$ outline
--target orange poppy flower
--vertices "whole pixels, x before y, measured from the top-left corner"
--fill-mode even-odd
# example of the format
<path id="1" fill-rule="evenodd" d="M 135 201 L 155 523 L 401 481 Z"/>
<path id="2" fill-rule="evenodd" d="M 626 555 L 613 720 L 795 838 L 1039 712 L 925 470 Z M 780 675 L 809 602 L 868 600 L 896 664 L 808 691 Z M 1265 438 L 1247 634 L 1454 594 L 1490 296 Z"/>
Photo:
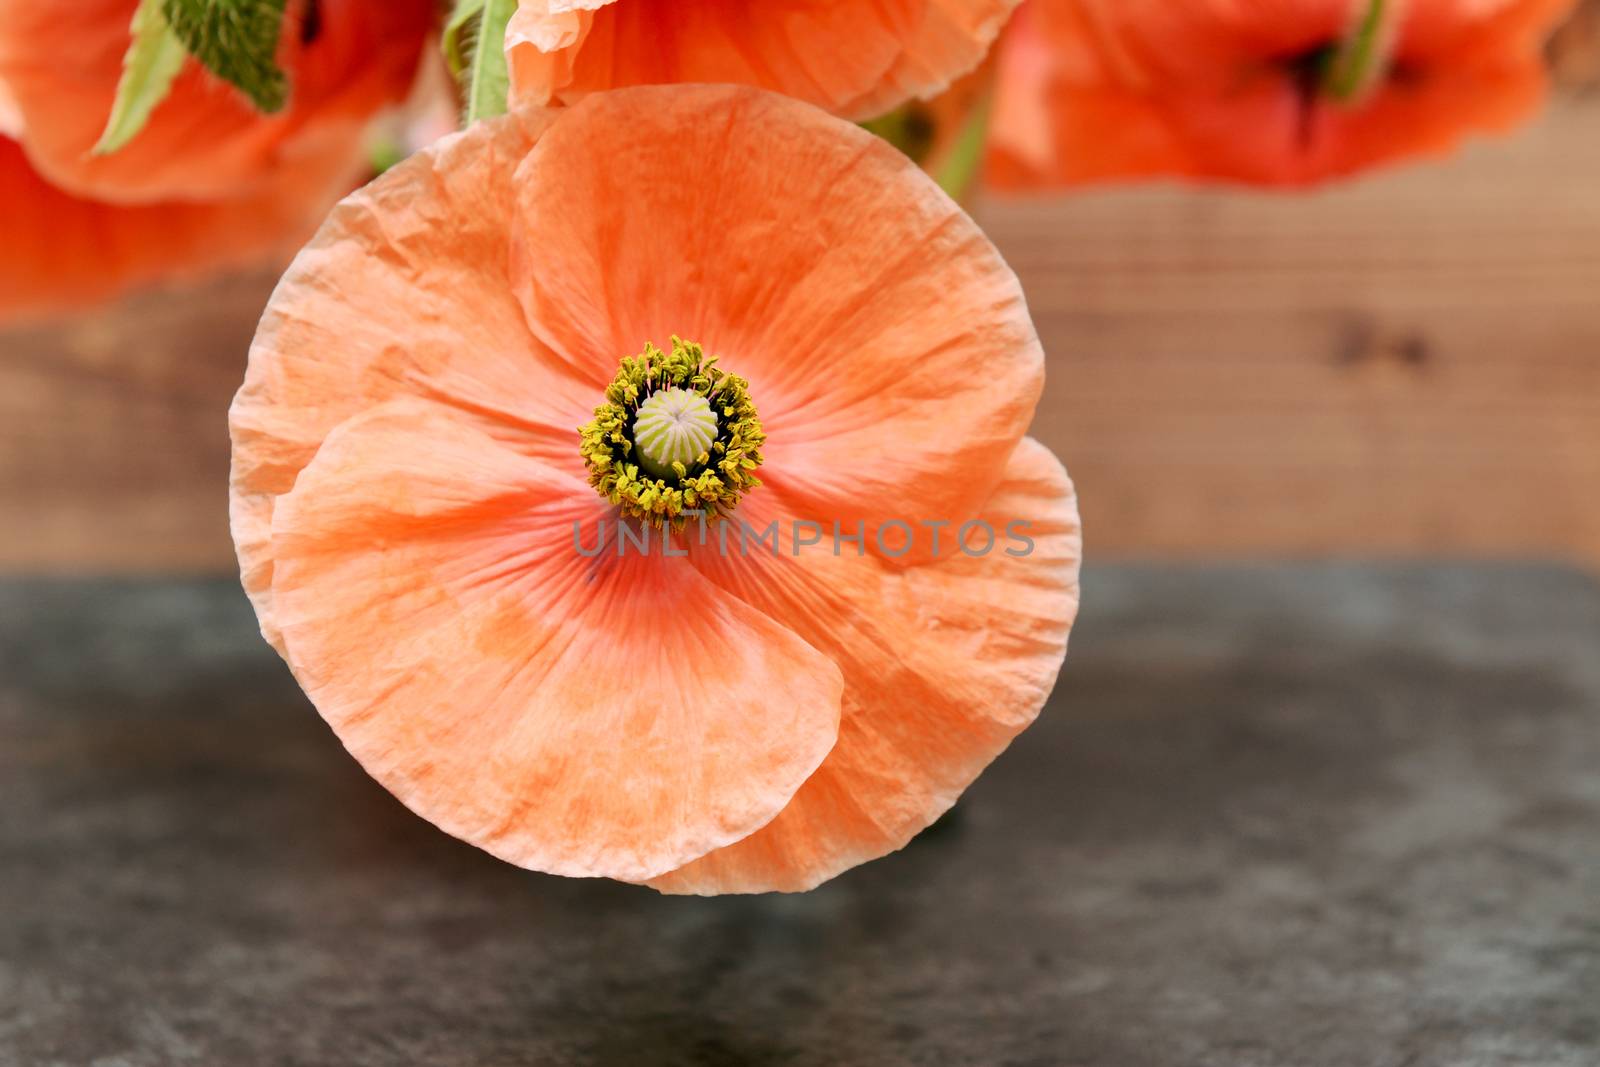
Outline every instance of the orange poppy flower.
<path id="1" fill-rule="evenodd" d="M 570 103 L 590 92 L 630 85 L 688 82 L 742 83 L 778 91 L 854 119 L 875 116 L 914 96 L 931 96 L 979 62 L 1019 0 L 882 0 L 868 5 L 842 0 L 528 0 L 522 0 L 505 33 L 514 104 Z"/>
<path id="2" fill-rule="evenodd" d="M 216 79 L 190 58 L 142 131 L 120 150 L 106 155 L 92 152 L 111 114 L 138 0 L 0 0 L 0 80 L 8 85 L 24 129 L 23 142 L 32 164 L 47 181 L 70 193 L 110 203 L 232 199 L 261 193 L 278 181 L 279 172 L 308 167 L 322 169 L 329 154 L 353 162 L 363 150 L 361 131 L 377 108 L 403 99 L 413 80 L 420 50 L 437 14 L 433 0 L 303 0 L 291 5 L 279 58 L 291 86 L 289 104 L 278 114 L 260 115 L 240 92 Z"/>
<path id="3" fill-rule="evenodd" d="M 1289 186 L 1315 183 L 1395 160 L 1446 153 L 1469 133 L 1509 131 L 1538 107 L 1547 83 L 1540 45 L 1573 0 L 1386 0 L 1380 5 L 1366 79 L 1346 92 L 1330 92 L 1325 63 L 1372 16 L 1371 0 L 1293 0 L 1278 4 L 1221 3 L 1216 0 L 1031 0 L 1013 23 L 1004 43 L 988 177 L 997 186 L 1015 188 L 1127 178 L 1175 176 Z"/>
<path id="4" fill-rule="evenodd" d="M 865 131 L 790 99 L 742 86 L 640 87 L 595 95 L 568 109 L 513 114 L 478 124 L 413 156 L 343 202 L 287 272 L 265 313 L 233 411 L 232 523 L 245 583 L 266 633 L 355 758 L 412 809 L 452 833 L 528 869 L 645 882 L 672 892 L 800 890 L 900 846 L 935 819 L 1037 713 L 1058 671 L 1077 601 L 1078 523 L 1070 481 L 1049 451 L 1023 436 L 1042 385 L 1043 359 L 1016 279 L 975 225 L 907 159 Z M 629 542 L 686 522 L 644 555 Z M 986 551 L 984 528 L 1027 538 Z M 718 513 L 700 529 L 682 508 Z"/>

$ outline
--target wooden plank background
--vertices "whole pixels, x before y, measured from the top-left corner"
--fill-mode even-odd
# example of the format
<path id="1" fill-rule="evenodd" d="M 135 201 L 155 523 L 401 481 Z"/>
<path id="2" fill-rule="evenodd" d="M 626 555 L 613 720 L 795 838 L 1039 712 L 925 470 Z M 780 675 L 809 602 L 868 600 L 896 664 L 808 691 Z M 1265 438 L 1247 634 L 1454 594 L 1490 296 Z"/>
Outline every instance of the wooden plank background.
<path id="1" fill-rule="evenodd" d="M 977 214 L 1023 279 L 1049 356 L 1049 380 L 1035 432 L 1065 459 L 1082 492 L 1090 553 L 1096 556 L 1549 555 L 1600 563 L 1600 95 L 1593 90 L 1597 38 L 1592 5 L 1553 52 L 1564 88 L 1544 119 L 1512 140 L 1477 144 L 1454 161 L 1397 171 L 1310 196 L 1153 186 L 1048 198 L 979 202 Z M 225 571 L 233 566 L 226 525 L 227 403 L 242 374 L 246 345 L 273 278 L 265 272 L 188 293 L 150 295 L 60 326 L 0 332 L 0 569 L 12 571 Z"/>

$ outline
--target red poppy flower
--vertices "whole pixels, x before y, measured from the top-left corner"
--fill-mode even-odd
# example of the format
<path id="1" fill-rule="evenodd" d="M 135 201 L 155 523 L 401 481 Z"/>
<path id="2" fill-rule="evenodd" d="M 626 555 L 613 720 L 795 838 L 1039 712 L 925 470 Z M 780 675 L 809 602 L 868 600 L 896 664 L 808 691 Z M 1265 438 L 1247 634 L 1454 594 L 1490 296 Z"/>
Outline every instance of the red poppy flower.
<path id="1" fill-rule="evenodd" d="M 106 299 L 132 287 L 199 275 L 208 271 L 245 265 L 274 254 L 287 255 L 358 175 L 344 154 L 311 160 L 301 169 L 280 174 L 273 183 L 249 196 L 212 201 L 168 201 L 145 204 L 109 204 L 68 194 L 43 179 L 34 169 L 18 141 L 0 135 L 0 230 L 6 235 L 0 261 L 0 324 L 23 316 L 56 312 Z"/>
<path id="2" fill-rule="evenodd" d="M 1381 163 L 1449 151 L 1468 133 L 1508 131 L 1534 111 L 1546 90 L 1541 42 L 1572 6 L 1572 0 L 1284 0 L 1277 3 L 1240 3 L 1217 0 L 1029 0 L 1004 40 L 989 175 L 997 186 L 1015 188 L 1158 176 L 1223 179 L 1270 185 L 1303 185 L 1361 171 Z M 1340 87 L 1328 68 L 1343 46 L 1359 40 L 1365 50 L 1356 82 Z"/>
<path id="3" fill-rule="evenodd" d="M 280 57 L 290 81 L 290 102 L 280 114 L 260 115 L 238 91 L 214 78 L 190 59 L 140 132 L 120 150 L 105 155 L 93 152 L 112 110 L 137 0 L 0 0 L 0 92 L 5 98 L 0 150 L 0 223 L 7 241 L 0 269 L 0 317 L 64 308 L 142 284 L 250 262 L 289 250 L 302 241 L 333 202 L 359 180 L 367 165 L 364 128 L 376 109 L 404 98 L 413 80 L 421 47 L 435 17 L 432 0 L 322 0 L 291 6 Z"/>
<path id="4" fill-rule="evenodd" d="M 433 0 L 301 0 L 286 19 L 279 60 L 292 86 L 287 106 L 277 114 L 261 115 L 240 92 L 218 80 L 190 58 L 142 131 L 120 150 L 105 155 L 93 152 L 111 114 L 138 0 L 0 0 L 0 80 L 8 84 L 24 128 L 23 141 L 33 164 L 48 181 L 70 192 L 108 202 L 231 198 L 271 185 L 275 171 L 303 166 L 307 160 L 336 151 L 351 159 L 362 151 L 362 130 L 376 109 L 404 98 L 414 79 L 421 47 L 436 18 Z"/>

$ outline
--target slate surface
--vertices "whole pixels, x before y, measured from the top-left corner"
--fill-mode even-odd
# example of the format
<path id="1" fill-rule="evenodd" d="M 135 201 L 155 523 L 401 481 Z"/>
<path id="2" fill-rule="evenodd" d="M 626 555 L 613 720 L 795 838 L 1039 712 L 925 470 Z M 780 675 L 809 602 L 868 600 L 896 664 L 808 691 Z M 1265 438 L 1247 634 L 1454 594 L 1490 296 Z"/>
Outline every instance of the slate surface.
<path id="1" fill-rule="evenodd" d="M 232 583 L 0 582 L 0 1064 L 135 1067 L 271 1065 L 775 1064 L 1076 1065 L 1080 1067 L 1593 1067 L 1600 1062 L 1600 586 L 1556 567 L 1347 566 L 1090 569 L 1081 625 L 1053 704 L 941 825 L 904 851 L 801 897 L 674 899 L 639 888 L 520 873 L 431 829 L 366 779 L 299 695 Z"/>

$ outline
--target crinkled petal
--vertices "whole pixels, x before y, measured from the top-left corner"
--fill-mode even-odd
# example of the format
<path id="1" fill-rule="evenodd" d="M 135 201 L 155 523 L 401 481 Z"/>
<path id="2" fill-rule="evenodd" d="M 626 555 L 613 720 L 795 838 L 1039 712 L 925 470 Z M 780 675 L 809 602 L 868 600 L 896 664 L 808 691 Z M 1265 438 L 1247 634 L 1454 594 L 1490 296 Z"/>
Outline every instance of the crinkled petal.
<path id="1" fill-rule="evenodd" d="M 820 763 L 835 741 L 842 683 L 834 665 L 787 629 L 705 580 L 684 558 L 582 556 L 577 545 L 593 546 L 605 508 L 584 481 L 507 448 L 451 407 L 398 399 L 350 419 L 335 430 L 273 513 L 273 599 L 290 666 L 318 709 L 362 766 L 408 806 L 443 829 L 517 865 L 558 874 L 645 880 L 740 839 L 768 823 Z"/>
<path id="2" fill-rule="evenodd" d="M 761 477 L 809 516 L 869 530 L 893 517 L 965 519 L 988 497 L 1031 418 L 1042 385 L 1043 359 L 1019 283 L 976 225 L 915 166 L 879 139 L 796 101 L 739 86 L 642 87 L 587 99 L 569 110 L 532 151 L 518 172 L 519 212 L 512 273 L 532 331 L 599 387 L 609 379 L 618 358 L 677 335 L 699 342 L 730 372 L 746 377 L 768 435 Z"/>
<path id="3" fill-rule="evenodd" d="M 594 10 L 618 2 L 614 0 L 522 0 L 506 27 L 505 45 L 510 81 L 510 100 L 518 106 L 545 106 L 554 102 L 558 91 L 572 84 L 574 64 L 592 25 Z"/>
<path id="4" fill-rule="evenodd" d="M 1030 439 L 1021 443 L 1006 468 L 1006 478 L 980 516 L 995 533 L 993 547 L 981 556 L 956 555 L 911 568 L 893 568 L 844 546 L 838 557 L 827 543 L 793 555 L 786 544 L 777 556 L 694 547 L 693 561 L 714 581 L 767 614 L 784 619 L 802 638 L 836 661 L 844 676 L 843 716 L 835 749 L 779 816 L 758 833 L 650 882 L 665 892 L 705 894 L 807 889 L 860 863 L 898 849 L 950 807 L 970 782 L 1034 719 L 1054 684 L 1077 607 L 1081 538 L 1075 498 L 1067 474 L 1046 448 Z M 987 543 L 981 526 L 972 528 L 966 542 L 974 553 Z M 759 521 L 774 512 L 771 497 Z"/>
<path id="5" fill-rule="evenodd" d="M 341 203 L 280 281 L 252 344 L 247 377 L 229 412 L 233 446 L 231 518 L 245 585 L 269 640 L 278 643 L 272 608 L 272 552 L 269 535 L 274 499 L 287 492 L 330 430 L 347 418 L 394 396 L 416 395 L 447 403 L 473 415 L 515 448 L 581 475 L 576 428 L 590 416 L 598 393 L 573 377 L 528 331 L 507 277 L 511 174 L 551 115 L 514 115 L 482 123 L 417 153 Z"/>

